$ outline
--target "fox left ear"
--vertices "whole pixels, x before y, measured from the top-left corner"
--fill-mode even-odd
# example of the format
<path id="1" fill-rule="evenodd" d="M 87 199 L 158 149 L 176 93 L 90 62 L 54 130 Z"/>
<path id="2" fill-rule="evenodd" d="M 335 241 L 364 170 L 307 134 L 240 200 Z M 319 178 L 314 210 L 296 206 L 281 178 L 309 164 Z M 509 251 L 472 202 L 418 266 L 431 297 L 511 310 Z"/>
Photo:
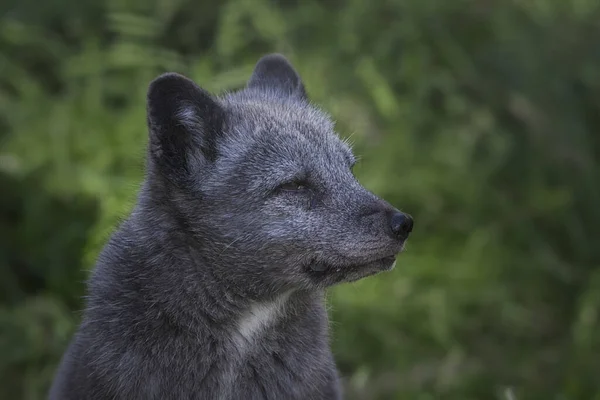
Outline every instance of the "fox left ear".
<path id="1" fill-rule="evenodd" d="M 217 158 L 216 141 L 222 133 L 225 117 L 225 112 L 218 100 L 206 91 L 198 86 L 190 79 L 176 73 L 165 73 L 152 81 L 149 87 L 147 97 L 147 117 L 149 129 L 150 158 L 169 179 L 185 184 L 191 178 L 199 175 L 199 171 Z"/>
<path id="2" fill-rule="evenodd" d="M 257 63 L 253 73 L 248 82 L 247 87 L 261 90 L 274 91 L 293 97 L 297 97 L 306 101 L 307 97 L 305 88 L 301 78 L 289 61 L 281 54 L 274 53 L 262 57 Z"/>

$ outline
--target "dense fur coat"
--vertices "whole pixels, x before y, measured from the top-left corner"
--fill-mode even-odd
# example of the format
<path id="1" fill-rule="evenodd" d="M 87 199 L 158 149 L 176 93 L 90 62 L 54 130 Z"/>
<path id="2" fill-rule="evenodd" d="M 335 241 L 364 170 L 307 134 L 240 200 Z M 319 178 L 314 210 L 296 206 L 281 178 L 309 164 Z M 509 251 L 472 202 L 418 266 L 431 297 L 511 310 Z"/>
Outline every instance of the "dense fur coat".
<path id="1" fill-rule="evenodd" d="M 270 54 L 260 59 L 245 89 L 216 98 L 185 77 L 171 73 L 160 76 L 150 84 L 147 99 L 149 142 L 146 177 L 134 210 L 108 241 L 89 280 L 87 302 L 81 325 L 64 355 L 50 392 L 51 400 L 282 399 L 339 399 L 342 395 L 328 337 L 328 323 L 324 302 L 324 289 L 334 284 L 356 280 L 390 268 L 412 228 L 412 220 L 363 188 L 351 174 L 354 158 L 349 147 L 336 136 L 330 117 L 310 104 L 300 77 L 284 57 Z"/>

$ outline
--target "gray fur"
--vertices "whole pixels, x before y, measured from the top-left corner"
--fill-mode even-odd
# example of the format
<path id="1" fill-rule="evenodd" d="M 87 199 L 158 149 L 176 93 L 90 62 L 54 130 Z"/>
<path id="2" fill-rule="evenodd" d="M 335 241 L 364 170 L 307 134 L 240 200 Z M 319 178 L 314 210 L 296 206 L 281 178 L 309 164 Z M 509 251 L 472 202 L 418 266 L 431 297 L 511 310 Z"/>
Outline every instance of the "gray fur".
<path id="1" fill-rule="evenodd" d="M 355 159 L 349 147 L 336 136 L 331 118 L 309 103 L 302 81 L 284 57 L 270 54 L 259 61 L 246 89 L 216 98 L 178 74 L 165 74 L 153 81 L 148 92 L 149 146 L 146 177 L 133 212 L 114 233 L 100 255 L 88 283 L 87 304 L 81 324 L 63 358 L 49 395 L 51 400 L 148 399 L 303 399 L 339 399 L 342 395 L 328 337 L 328 321 L 324 304 L 324 290 L 334 284 L 352 281 L 389 269 L 412 227 L 412 222 L 400 233 L 390 229 L 390 218 L 399 212 L 361 186 L 350 172 Z"/>

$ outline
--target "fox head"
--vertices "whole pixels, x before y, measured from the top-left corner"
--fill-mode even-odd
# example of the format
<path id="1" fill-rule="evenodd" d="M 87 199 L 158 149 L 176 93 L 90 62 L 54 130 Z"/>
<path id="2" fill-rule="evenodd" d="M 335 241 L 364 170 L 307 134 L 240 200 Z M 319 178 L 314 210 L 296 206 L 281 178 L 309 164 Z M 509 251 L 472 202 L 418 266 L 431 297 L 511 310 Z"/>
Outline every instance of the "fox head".
<path id="1" fill-rule="evenodd" d="M 147 97 L 147 113 L 149 130 L 148 177 L 149 197 L 161 198 L 160 205 L 179 232 L 185 232 L 186 242 L 202 259 L 201 268 L 208 268 L 223 281 L 256 298 L 284 290 L 322 288 L 342 282 L 353 281 L 391 268 L 413 227 L 412 219 L 364 188 L 351 173 L 355 159 L 350 147 L 337 136 L 330 116 L 311 105 L 301 78 L 283 55 L 271 54 L 259 60 L 245 88 L 220 96 L 210 94 L 186 77 L 173 73 L 162 74 L 150 84 Z"/>

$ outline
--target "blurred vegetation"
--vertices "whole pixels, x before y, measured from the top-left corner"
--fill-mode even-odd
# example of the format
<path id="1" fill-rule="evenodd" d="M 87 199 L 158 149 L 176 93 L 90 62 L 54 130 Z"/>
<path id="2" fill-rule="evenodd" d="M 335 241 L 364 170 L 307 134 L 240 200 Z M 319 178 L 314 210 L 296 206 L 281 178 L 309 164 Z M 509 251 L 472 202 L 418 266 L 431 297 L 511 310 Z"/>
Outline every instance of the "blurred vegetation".
<path id="1" fill-rule="evenodd" d="M 600 3 L 595 0 L 382 0 L 378 1 L 168 0 L 3 0 L 0 9 L 0 399 L 43 400 L 58 361 L 78 321 L 85 276 L 114 225 L 131 209 L 142 176 L 146 141 L 144 93 L 150 80 L 165 70 L 183 72 L 209 90 L 222 91 L 243 86 L 259 56 L 274 50 L 288 55 L 302 75 L 312 98 L 335 116 L 341 135 L 351 136 L 361 160 L 357 172 L 363 184 L 415 216 L 416 230 L 395 271 L 330 291 L 334 351 L 346 384 L 347 399 L 600 399 L 600 133 Z"/>

